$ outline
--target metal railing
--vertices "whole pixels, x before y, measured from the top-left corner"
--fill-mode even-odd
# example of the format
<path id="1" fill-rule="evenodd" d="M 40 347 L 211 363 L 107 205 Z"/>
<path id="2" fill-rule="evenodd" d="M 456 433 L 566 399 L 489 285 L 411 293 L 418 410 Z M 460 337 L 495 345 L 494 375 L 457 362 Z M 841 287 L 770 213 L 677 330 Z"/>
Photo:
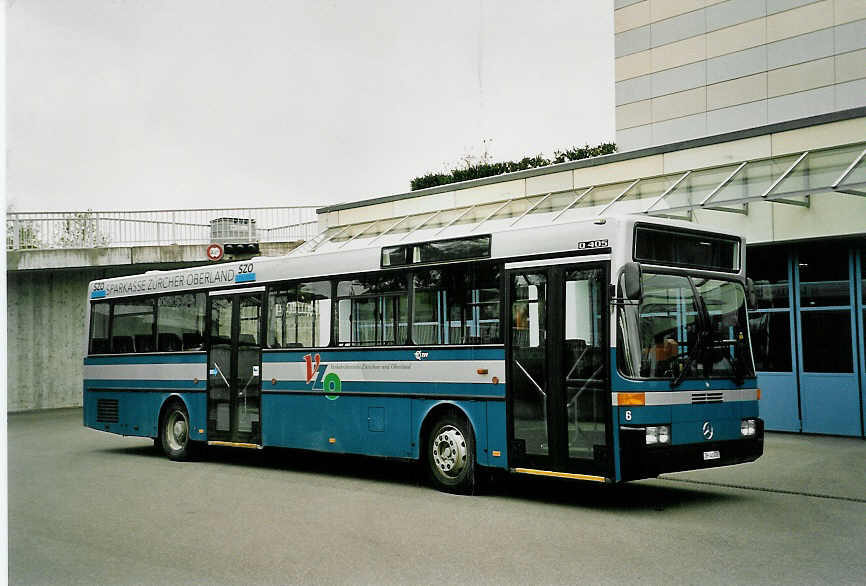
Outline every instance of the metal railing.
<path id="1" fill-rule="evenodd" d="M 274 207 L 132 211 L 8 212 L 6 216 L 7 229 L 6 250 L 25 250 L 201 244 L 230 239 L 225 234 L 226 224 L 233 223 L 242 228 L 231 236 L 250 242 L 274 242 L 305 241 L 314 237 L 318 230 L 314 205 L 313 206 Z"/>

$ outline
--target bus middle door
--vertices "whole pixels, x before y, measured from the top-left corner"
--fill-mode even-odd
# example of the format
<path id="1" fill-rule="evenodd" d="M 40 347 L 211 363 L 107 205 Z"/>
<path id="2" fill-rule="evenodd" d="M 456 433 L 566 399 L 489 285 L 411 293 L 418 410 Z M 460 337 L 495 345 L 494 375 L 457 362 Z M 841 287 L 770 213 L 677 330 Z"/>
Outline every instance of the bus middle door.
<path id="1" fill-rule="evenodd" d="M 261 369 L 263 288 L 241 290 L 217 291 L 209 292 L 208 301 L 209 333 L 208 365 L 208 440 L 257 446 L 261 444 Z"/>

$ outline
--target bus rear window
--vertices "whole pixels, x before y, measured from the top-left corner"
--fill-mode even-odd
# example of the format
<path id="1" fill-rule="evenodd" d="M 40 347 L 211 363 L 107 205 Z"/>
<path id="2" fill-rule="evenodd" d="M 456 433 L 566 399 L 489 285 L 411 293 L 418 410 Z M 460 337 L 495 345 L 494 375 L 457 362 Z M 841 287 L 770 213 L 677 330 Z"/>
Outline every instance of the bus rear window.
<path id="1" fill-rule="evenodd" d="M 739 271 L 739 239 L 713 236 L 696 233 L 663 230 L 644 227 L 636 227 L 635 235 L 634 260 L 655 264 L 734 272 Z"/>

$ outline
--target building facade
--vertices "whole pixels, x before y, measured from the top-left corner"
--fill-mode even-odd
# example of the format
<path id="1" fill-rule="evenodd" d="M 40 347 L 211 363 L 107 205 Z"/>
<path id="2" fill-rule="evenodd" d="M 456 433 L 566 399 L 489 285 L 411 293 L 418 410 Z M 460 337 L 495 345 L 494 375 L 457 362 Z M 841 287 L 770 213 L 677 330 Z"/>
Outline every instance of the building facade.
<path id="1" fill-rule="evenodd" d="M 866 1 L 850 0 L 614 0 L 616 126 L 619 149 L 628 150 L 718 134 L 842 110 L 866 106 Z"/>
<path id="2" fill-rule="evenodd" d="M 572 201 L 562 195 L 573 192 L 577 208 L 589 216 L 627 213 L 686 219 L 709 228 L 730 230 L 744 234 L 747 240 L 747 273 L 757 283 L 758 307 L 749 317 L 761 390 L 761 415 L 771 430 L 864 437 L 866 390 L 866 111 L 863 107 L 542 168 L 319 209 L 320 235 L 305 246 L 315 247 L 330 241 L 346 241 L 439 221 L 438 212 L 450 218 L 494 218 L 516 209 L 553 205 L 550 201 Z"/>

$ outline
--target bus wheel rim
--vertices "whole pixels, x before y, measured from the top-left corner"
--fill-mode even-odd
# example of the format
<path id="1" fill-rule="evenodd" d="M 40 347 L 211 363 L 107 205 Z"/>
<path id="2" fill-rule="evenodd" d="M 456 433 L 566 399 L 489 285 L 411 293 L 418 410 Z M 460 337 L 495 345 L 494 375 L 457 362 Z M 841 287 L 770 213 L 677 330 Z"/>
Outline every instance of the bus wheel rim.
<path id="1" fill-rule="evenodd" d="M 183 449 L 187 443 L 188 435 L 188 424 L 186 418 L 182 412 L 178 411 L 173 411 L 169 417 L 166 424 L 166 434 L 169 446 L 172 451 L 178 451 Z"/>
<path id="2" fill-rule="evenodd" d="M 433 438 L 431 448 L 434 464 L 439 471 L 445 475 L 453 478 L 459 476 L 465 467 L 467 462 L 466 440 L 460 430 L 450 424 L 441 428 Z"/>

